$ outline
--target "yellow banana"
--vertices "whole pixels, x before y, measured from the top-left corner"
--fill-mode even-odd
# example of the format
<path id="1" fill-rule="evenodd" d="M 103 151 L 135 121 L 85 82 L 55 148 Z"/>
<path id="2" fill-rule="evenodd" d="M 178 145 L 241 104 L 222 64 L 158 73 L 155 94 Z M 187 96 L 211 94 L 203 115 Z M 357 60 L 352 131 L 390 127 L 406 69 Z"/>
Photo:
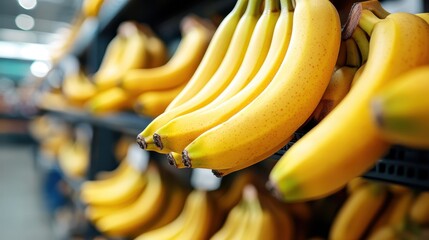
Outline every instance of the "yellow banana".
<path id="1" fill-rule="evenodd" d="M 124 22 L 119 26 L 118 30 L 118 34 L 124 36 L 126 42 L 123 47 L 122 52 L 119 57 L 120 57 L 119 62 L 117 59 L 118 66 L 109 68 L 105 71 L 97 72 L 94 76 L 94 81 L 98 89 L 103 91 L 113 87 L 117 86 L 119 80 L 124 74 L 132 69 L 143 68 L 147 66 L 148 56 L 146 49 L 147 41 L 147 37 L 139 29 L 136 23 L 130 22 Z"/>
<path id="2" fill-rule="evenodd" d="M 365 68 L 359 80 L 337 107 L 321 122 L 311 130 L 288 150 L 277 163 L 270 174 L 270 180 L 277 192 L 287 200 L 311 199 L 319 198 L 339 189 L 352 179 L 367 171 L 376 161 L 386 153 L 390 146 L 383 138 L 372 120 L 369 105 L 372 95 L 393 78 L 410 69 L 425 64 L 429 61 L 429 26 L 414 15 L 406 13 L 395 13 L 380 21 L 374 26 L 370 41 L 369 57 Z M 322 159 L 324 163 L 322 168 L 314 168 Z"/>
<path id="3" fill-rule="evenodd" d="M 352 194 L 354 192 L 362 186 L 363 186 L 368 183 L 368 181 L 361 177 L 357 177 L 355 178 L 354 178 L 348 182 L 346 187 L 347 189 L 348 194 Z"/>
<path id="4" fill-rule="evenodd" d="M 419 193 L 411 207 L 409 214 L 410 220 L 411 220 L 416 223 L 423 225 L 425 225 L 429 224 L 429 192 L 422 192 L 420 193 Z"/>
<path id="5" fill-rule="evenodd" d="M 376 231 L 374 234 L 368 237 L 368 240 L 398 240 L 402 239 L 397 232 L 397 230 L 392 226 L 386 225 L 388 226 L 384 226 Z"/>
<path id="6" fill-rule="evenodd" d="M 73 105 L 77 106 L 81 106 L 89 99 L 96 94 L 97 91 L 95 86 L 88 78 L 83 72 L 79 72 L 66 77 L 63 82 L 62 87 L 62 91 L 66 99 Z"/>
<path id="7" fill-rule="evenodd" d="M 136 240 L 142 240 L 165 239 L 178 239 L 179 234 L 184 231 L 189 227 L 192 220 L 198 213 L 200 207 L 202 208 L 201 211 L 206 211 L 203 207 L 204 203 L 207 199 L 206 198 L 206 193 L 202 191 L 192 191 L 188 196 L 186 200 L 185 205 L 179 216 L 175 220 L 168 224 L 162 227 L 142 234 L 137 237 Z"/>
<path id="8" fill-rule="evenodd" d="M 429 24 L 429 13 L 417 13 L 416 15 L 423 19 L 423 20 Z"/>
<path id="9" fill-rule="evenodd" d="M 179 216 L 185 204 L 188 195 L 188 191 L 184 189 L 184 187 L 177 186 L 177 183 L 170 183 L 173 185 L 168 197 L 165 208 L 160 213 L 158 217 L 144 232 L 146 232 L 157 229 L 163 227 L 172 222 Z"/>
<path id="10" fill-rule="evenodd" d="M 331 227 L 329 235 L 329 239 L 336 240 L 350 239 L 356 240 L 361 239 L 365 231 L 372 221 L 383 204 L 387 196 L 387 191 L 380 185 L 372 183 L 368 183 L 358 189 L 350 195 L 337 214 Z"/>
<path id="11" fill-rule="evenodd" d="M 159 67 L 167 63 L 168 59 L 168 51 L 166 46 L 163 40 L 158 37 L 152 30 L 149 26 L 144 24 L 140 24 L 140 28 L 142 32 L 146 35 L 147 39 L 147 45 L 146 51 L 147 49 L 148 57 L 147 68 L 152 68 Z"/>
<path id="12" fill-rule="evenodd" d="M 131 236 L 137 234 L 154 220 L 159 213 L 163 206 L 166 194 L 166 189 L 164 185 L 165 184 L 157 168 L 152 165 L 146 170 L 147 182 L 147 186 L 138 198 L 132 203 L 119 211 L 113 213 L 98 220 L 95 224 L 97 228 L 103 233 L 109 236 Z"/>
<path id="13" fill-rule="evenodd" d="M 193 240 L 208 239 L 209 237 L 209 232 L 211 227 L 212 221 L 214 218 L 214 210 L 212 205 L 207 196 L 207 192 L 202 191 L 203 197 L 200 202 L 193 207 L 197 208 L 193 211 L 196 211 L 195 215 L 193 216 L 188 224 L 184 226 L 184 230 L 180 232 L 178 236 L 174 238 L 178 240 L 185 239 Z M 195 190 L 198 191 L 200 190 Z"/>
<path id="14" fill-rule="evenodd" d="M 89 148 L 86 144 L 75 141 L 69 141 L 62 145 L 59 149 L 58 158 L 58 162 L 60 167 L 66 176 L 71 178 L 78 179 L 85 177 L 86 172 L 89 165 Z"/>
<path id="15" fill-rule="evenodd" d="M 226 54 L 221 64 L 210 80 L 192 99 L 169 111 L 165 112 L 156 118 L 137 136 L 137 140 L 144 149 L 167 153 L 169 151 L 160 151 L 155 145 L 153 139 L 153 133 L 159 128 L 175 117 L 188 113 L 206 105 L 219 95 L 228 85 L 238 70 L 243 59 L 253 31 L 260 14 L 260 10 L 261 0 L 250 0 L 246 10 L 239 22 L 232 38 Z"/>
<path id="16" fill-rule="evenodd" d="M 100 189 L 105 188 L 103 189 L 109 188 L 117 182 L 120 182 L 122 177 L 126 175 L 130 172 L 132 171 L 131 167 L 126 159 L 124 159 L 117 168 L 110 172 L 109 171 L 109 175 L 102 179 L 100 179 L 89 181 L 85 181 L 81 186 L 81 195 L 86 195 L 87 193 L 85 192 L 90 192 L 94 189 L 99 189 L 94 191 L 96 191 L 100 190 L 102 191 L 100 192 L 105 191 Z"/>
<path id="17" fill-rule="evenodd" d="M 93 77 L 94 82 L 101 81 L 96 79 L 104 78 L 104 76 L 111 74 L 119 74 L 120 68 L 121 59 L 123 58 L 124 50 L 126 46 L 127 40 L 122 34 L 117 34 L 108 44 L 103 57 L 99 68 Z"/>
<path id="18" fill-rule="evenodd" d="M 143 173 L 139 170 L 130 166 L 125 170 L 115 177 L 108 180 L 99 180 L 102 182 L 97 184 L 98 181 L 95 181 L 95 185 L 89 188 L 84 186 L 81 195 L 81 200 L 86 203 L 90 205 L 99 205 L 103 206 L 122 205 L 134 201 L 141 193 L 145 188 L 147 184 L 146 174 Z M 111 184 L 109 185 L 103 184 L 103 181 Z"/>
<path id="19" fill-rule="evenodd" d="M 242 66 L 232 81 L 231 84 L 235 81 L 240 81 L 240 79 L 248 79 L 249 83 L 240 91 L 231 97 L 229 96 L 237 86 L 232 88 L 227 87 L 214 101 L 204 107 L 192 112 L 178 117 L 170 121 L 155 132 L 155 143 L 167 150 L 180 152 L 191 142 L 205 131 L 225 121 L 255 98 L 269 83 L 277 71 L 286 52 L 290 38 L 292 27 L 292 12 L 288 11 L 287 1 L 284 1 L 281 14 L 276 23 L 276 17 L 270 15 L 275 15 L 267 11 L 260 18 L 254 32 L 245 57 Z M 273 34 L 271 45 L 265 60 L 256 75 L 252 78 L 242 72 L 251 73 L 247 67 L 256 68 L 246 59 L 256 55 L 254 51 L 259 51 L 260 47 L 253 45 L 258 40 L 260 35 L 268 35 Z M 268 9 L 271 6 L 266 3 Z M 264 26 L 270 23 L 270 27 Z"/>
<path id="20" fill-rule="evenodd" d="M 139 114 L 155 118 L 156 117 L 164 112 L 166 108 L 169 104 L 180 92 L 184 88 L 184 84 L 175 87 L 170 89 L 154 91 L 148 91 L 141 94 L 137 97 L 134 103 L 134 110 Z"/>
<path id="21" fill-rule="evenodd" d="M 213 236 L 211 236 L 210 240 L 219 240 L 232 239 L 232 237 L 237 230 L 238 226 L 244 222 L 246 213 L 244 204 L 245 203 L 241 202 L 240 203 L 233 207 L 229 213 L 228 214 L 224 224 L 222 226 Z"/>
<path id="22" fill-rule="evenodd" d="M 360 66 L 366 62 L 368 58 L 369 50 L 369 41 L 365 32 L 358 26 L 357 26 L 354 31 L 352 35 L 352 38 L 356 43 L 359 49 L 359 51 L 361 58 L 361 63 L 357 66 Z"/>
<path id="23" fill-rule="evenodd" d="M 82 9 L 82 13 L 87 17 L 94 17 L 98 16 L 98 14 L 104 2 L 104 0 L 84 0 L 83 2 Z"/>
<path id="24" fill-rule="evenodd" d="M 280 144 L 284 144 L 290 137 L 309 117 L 317 105 L 328 83 L 336 62 L 340 44 L 340 25 L 338 13 L 335 8 L 329 1 L 300 0 L 296 2 L 291 40 L 287 53 L 277 73 L 271 82 L 260 95 L 239 112 L 223 123 L 203 133 L 185 148 L 182 155 L 185 165 L 189 167 L 218 169 L 233 168 L 238 165 L 247 166 L 254 164 L 273 154 L 281 148 Z M 322 36 L 319 31 L 324 32 Z"/>
<path id="25" fill-rule="evenodd" d="M 359 80 L 360 76 L 361 76 L 363 71 L 364 71 L 366 64 L 364 64 L 360 66 L 356 72 L 351 83 L 351 89 Z"/>
<path id="26" fill-rule="evenodd" d="M 185 102 L 192 97 L 197 94 L 210 79 L 220 65 L 226 53 L 234 32 L 240 19 L 244 12 L 248 3 L 248 0 L 237 0 L 236 4 L 232 11 L 226 16 L 217 28 L 201 61 L 192 77 L 181 92 L 169 105 L 166 110 L 167 111 Z"/>
<path id="27" fill-rule="evenodd" d="M 182 20 L 181 28 L 182 38 L 174 54 L 168 62 L 164 65 L 159 67 L 153 68 L 133 69 L 126 72 L 120 81 L 120 86 L 129 92 L 134 93 L 142 93 L 146 91 L 161 90 L 178 86 L 187 82 L 191 78 L 202 58 L 211 39 L 213 31 L 212 27 L 202 23 L 202 20 L 194 16 L 188 16 Z"/>
<path id="28" fill-rule="evenodd" d="M 393 80 L 376 94 L 372 100 L 372 114 L 375 120 L 377 126 L 386 140 L 392 143 L 408 146 L 414 148 L 418 148 L 429 149 L 429 99 L 427 95 L 429 91 L 429 65 L 419 68 L 415 68 Z"/>
<path id="29" fill-rule="evenodd" d="M 114 87 L 101 92 L 100 92 L 93 97 L 85 103 L 86 107 L 91 113 L 96 114 L 101 114 L 112 113 L 132 108 L 132 105 L 136 96 L 127 92 L 123 89 L 118 87 Z"/>

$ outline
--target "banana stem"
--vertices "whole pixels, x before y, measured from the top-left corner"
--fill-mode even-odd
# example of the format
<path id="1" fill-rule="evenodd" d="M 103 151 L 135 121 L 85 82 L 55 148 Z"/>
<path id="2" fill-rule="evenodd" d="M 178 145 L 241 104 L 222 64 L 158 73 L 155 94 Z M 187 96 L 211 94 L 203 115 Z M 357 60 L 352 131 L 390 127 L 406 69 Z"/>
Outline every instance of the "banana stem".
<path id="1" fill-rule="evenodd" d="M 235 14 L 241 15 L 243 14 L 245 10 L 248 5 L 249 0 L 238 0 L 232 11 L 234 15 Z"/>
<path id="2" fill-rule="evenodd" d="M 264 12 L 278 12 L 280 9 L 279 5 L 279 1 L 277 0 L 265 0 L 265 3 Z"/>
<path id="3" fill-rule="evenodd" d="M 362 9 L 361 14 L 359 21 L 359 27 L 363 30 L 370 36 L 371 36 L 373 30 L 375 25 L 379 22 L 381 21 L 381 19 L 377 17 L 374 13 L 369 10 L 363 10 Z"/>
<path id="4" fill-rule="evenodd" d="M 294 10 L 294 9 L 293 5 L 292 0 L 280 0 L 281 9 L 283 10 L 284 9 L 288 11 L 289 12 Z"/>
<path id="5" fill-rule="evenodd" d="M 245 13 L 244 14 L 244 15 L 251 16 L 256 16 L 260 15 L 260 9 L 262 1 L 263 0 L 250 0 Z"/>
<path id="6" fill-rule="evenodd" d="M 362 9 L 369 10 L 374 13 L 377 17 L 383 19 L 387 17 L 390 13 L 383 8 L 378 0 L 373 0 L 369 1 L 366 1 L 358 3 L 359 4 L 361 5 Z"/>
<path id="7" fill-rule="evenodd" d="M 298 0 L 291 0 L 291 3 L 294 10 L 296 7 L 296 1 Z"/>
<path id="8" fill-rule="evenodd" d="M 359 67 L 361 64 L 361 59 L 359 53 L 358 47 L 354 39 L 352 38 L 346 40 L 347 57 L 346 58 L 346 65 L 352 67 Z"/>
<path id="9" fill-rule="evenodd" d="M 355 31 L 353 32 L 352 37 L 355 41 L 359 49 L 359 50 L 361 57 L 361 65 L 365 63 L 367 61 L 369 52 L 369 41 L 366 34 L 360 27 L 356 27 Z"/>

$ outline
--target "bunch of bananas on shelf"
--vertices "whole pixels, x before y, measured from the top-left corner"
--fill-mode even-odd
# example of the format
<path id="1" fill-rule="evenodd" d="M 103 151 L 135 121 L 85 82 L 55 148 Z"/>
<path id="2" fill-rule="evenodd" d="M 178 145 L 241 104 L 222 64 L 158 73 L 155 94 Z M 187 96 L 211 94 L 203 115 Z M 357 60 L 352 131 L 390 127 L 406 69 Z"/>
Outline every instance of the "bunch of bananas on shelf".
<path id="1" fill-rule="evenodd" d="M 135 165 L 124 159 L 116 170 L 102 179 L 86 182 L 82 185 L 81 190 L 80 197 L 83 202 L 87 204 L 86 214 L 88 219 L 91 220 L 98 230 L 107 236 L 136 236 L 144 232 L 161 227 L 169 223 L 177 217 L 184 206 L 185 200 L 188 194 L 188 190 L 180 185 L 177 181 L 173 181 L 164 175 L 155 164 L 149 164 L 146 170 L 141 167 Z"/>
<path id="2" fill-rule="evenodd" d="M 347 184 L 349 195 L 336 214 L 329 233 L 329 239 L 368 239 L 372 240 L 401 239 L 425 239 L 424 230 L 428 225 L 429 218 L 428 211 L 429 207 L 428 192 L 414 192 L 410 189 L 405 187 L 392 184 L 385 184 L 357 178 Z"/>

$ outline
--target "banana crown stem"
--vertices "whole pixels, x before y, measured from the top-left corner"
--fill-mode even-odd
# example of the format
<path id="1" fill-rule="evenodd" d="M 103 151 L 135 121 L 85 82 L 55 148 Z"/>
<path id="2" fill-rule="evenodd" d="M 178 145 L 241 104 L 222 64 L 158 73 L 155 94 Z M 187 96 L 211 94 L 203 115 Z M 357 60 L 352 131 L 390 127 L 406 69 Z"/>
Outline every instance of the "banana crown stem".
<path id="1" fill-rule="evenodd" d="M 386 18 L 390 13 L 383 8 L 378 0 L 372 0 L 370 1 L 365 1 L 358 3 L 361 5 L 362 9 L 370 10 L 372 12 L 378 17 L 382 19 Z"/>
<path id="2" fill-rule="evenodd" d="M 363 30 L 369 35 L 371 36 L 373 30 L 375 25 L 382 20 L 376 16 L 372 11 L 363 9 L 361 12 L 361 13 L 359 21 L 359 27 Z"/>

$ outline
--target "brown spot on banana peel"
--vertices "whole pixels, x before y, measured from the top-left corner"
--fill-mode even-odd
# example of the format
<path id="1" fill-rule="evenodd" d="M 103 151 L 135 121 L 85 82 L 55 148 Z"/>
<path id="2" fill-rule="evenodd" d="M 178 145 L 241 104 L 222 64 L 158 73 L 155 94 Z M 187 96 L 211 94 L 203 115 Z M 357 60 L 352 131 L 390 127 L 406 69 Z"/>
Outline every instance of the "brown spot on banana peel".
<path id="1" fill-rule="evenodd" d="M 187 151 L 185 150 L 183 151 L 182 152 L 182 161 L 185 167 L 190 168 L 192 168 L 191 159 L 190 159 Z"/>
<path id="2" fill-rule="evenodd" d="M 163 145 L 162 143 L 161 136 L 159 134 L 155 133 L 153 135 L 154 142 L 157 147 L 161 150 L 163 149 Z"/>
<path id="3" fill-rule="evenodd" d="M 139 134 L 136 139 L 137 144 L 141 147 L 139 148 L 146 149 L 147 147 L 147 145 L 144 139 L 145 138 L 142 138 Z"/>

